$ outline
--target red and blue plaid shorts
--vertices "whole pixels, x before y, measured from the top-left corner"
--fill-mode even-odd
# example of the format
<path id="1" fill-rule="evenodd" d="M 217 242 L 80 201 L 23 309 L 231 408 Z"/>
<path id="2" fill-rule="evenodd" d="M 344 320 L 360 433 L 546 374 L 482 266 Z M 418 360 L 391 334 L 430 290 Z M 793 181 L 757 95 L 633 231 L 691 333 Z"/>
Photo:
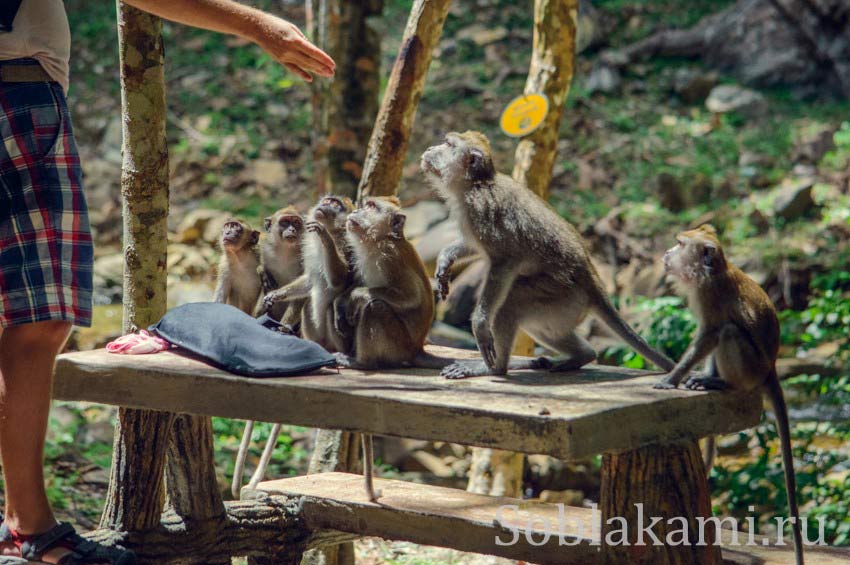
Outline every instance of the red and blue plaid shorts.
<path id="1" fill-rule="evenodd" d="M 91 326 L 93 249 L 86 205 L 82 189 L 82 171 L 64 93 L 59 83 L 33 82 L 29 83 L 0 83 L 0 187 L 0 326 L 4 327 L 46 320 L 65 320 L 81 326 Z"/>

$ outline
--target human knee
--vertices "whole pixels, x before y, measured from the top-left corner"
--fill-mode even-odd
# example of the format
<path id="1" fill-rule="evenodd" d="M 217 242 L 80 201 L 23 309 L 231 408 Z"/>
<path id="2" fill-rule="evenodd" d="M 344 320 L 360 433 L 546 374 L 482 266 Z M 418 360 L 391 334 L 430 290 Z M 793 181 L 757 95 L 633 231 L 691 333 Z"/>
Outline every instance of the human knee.
<path id="1" fill-rule="evenodd" d="M 39 352 L 55 354 L 62 348 L 67 339 L 71 329 L 71 323 L 63 321 L 46 321 L 14 326 L 5 329 L 2 338 L 3 342 L 14 351 L 20 351 L 25 352 L 29 355 Z"/>

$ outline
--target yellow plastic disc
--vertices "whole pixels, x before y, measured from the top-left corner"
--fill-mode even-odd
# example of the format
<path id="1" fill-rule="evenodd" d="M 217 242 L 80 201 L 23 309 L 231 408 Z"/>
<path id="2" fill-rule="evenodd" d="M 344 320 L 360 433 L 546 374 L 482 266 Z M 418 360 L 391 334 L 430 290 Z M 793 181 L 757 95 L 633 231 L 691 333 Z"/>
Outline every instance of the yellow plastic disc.
<path id="1" fill-rule="evenodd" d="M 522 94 L 510 102 L 501 115 L 500 124 L 502 131 L 510 137 L 522 137 L 536 130 L 543 122 L 548 111 L 548 99 L 543 93 Z"/>

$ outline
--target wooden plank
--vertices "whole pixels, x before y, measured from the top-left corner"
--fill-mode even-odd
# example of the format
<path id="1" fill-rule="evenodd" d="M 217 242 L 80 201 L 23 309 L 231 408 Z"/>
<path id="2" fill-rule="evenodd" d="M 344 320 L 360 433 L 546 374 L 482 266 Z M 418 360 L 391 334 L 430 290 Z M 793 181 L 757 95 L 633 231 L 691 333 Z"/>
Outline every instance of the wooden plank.
<path id="1" fill-rule="evenodd" d="M 325 473 L 264 482 L 257 489 L 272 495 L 299 500 L 308 527 L 317 531 L 332 530 L 364 536 L 375 536 L 541 563 L 576 563 L 589 564 L 600 562 L 599 545 L 601 537 L 598 524 L 602 517 L 591 509 L 552 504 L 475 494 L 459 490 L 377 478 L 374 485 L 383 492 L 377 504 L 369 502 L 365 495 L 362 476 L 343 473 Z M 736 542 L 732 531 L 723 529 L 720 534 L 724 561 L 764 565 L 786 565 L 793 562 L 793 545 L 775 546 L 768 538 L 755 535 L 750 546 L 748 534 L 740 531 Z M 806 561 L 820 565 L 846 565 L 850 560 L 850 548 L 806 547 Z M 505 543 L 515 536 L 509 529 L 518 530 L 519 538 L 514 546 L 501 546 L 494 543 L 497 537 Z M 536 544 L 542 542 L 547 528 L 552 535 L 548 542 L 537 545 L 527 543 L 526 532 Z M 563 533 L 565 542 L 576 546 L 559 546 L 558 532 Z M 518 509 L 506 508 L 499 517 L 499 507 L 513 505 Z"/>
<path id="2" fill-rule="evenodd" d="M 548 454 L 568 461 L 603 453 L 736 431 L 757 425 L 762 407 L 756 392 L 748 394 L 658 390 L 652 388 L 660 374 L 596 365 L 570 373 L 520 371 L 505 377 L 487 377 L 455 381 L 445 380 L 434 371 L 412 369 L 370 373 L 352 370 L 324 371 L 311 376 L 257 379 L 232 375 L 190 358 L 168 352 L 144 356 L 122 356 L 99 350 L 61 355 L 57 362 L 54 398 L 196 414 L 265 421 L 430 440 L 440 440 L 520 452 Z M 434 354 L 469 358 L 471 352 L 431 347 Z"/>
<path id="3" fill-rule="evenodd" d="M 520 560 L 531 559 L 536 563 L 583 564 L 602 563 L 599 547 L 590 544 L 592 512 L 585 509 L 563 506 L 563 519 L 559 522 L 559 506 L 552 504 L 537 504 L 506 497 L 492 497 L 449 488 L 428 486 L 394 480 L 375 478 L 375 486 L 383 492 L 377 504 L 369 502 L 365 494 L 362 476 L 343 473 L 323 473 L 260 483 L 258 489 L 272 495 L 281 495 L 289 499 L 298 499 L 308 528 L 321 531 L 326 529 L 352 533 L 362 536 L 374 536 L 426 545 L 445 547 Z M 563 532 L 565 543 L 574 543 L 576 547 L 560 547 L 557 526 L 560 522 L 564 524 Z M 509 544 L 515 536 L 510 529 L 516 529 L 520 536 L 515 543 Z M 527 543 L 526 534 L 530 535 L 534 545 Z M 500 507 L 510 505 L 517 508 L 504 508 L 500 514 Z M 497 537 L 506 545 L 496 544 Z M 552 525 L 550 529 L 544 524 L 545 520 Z M 529 518 L 534 519 L 529 529 Z"/>

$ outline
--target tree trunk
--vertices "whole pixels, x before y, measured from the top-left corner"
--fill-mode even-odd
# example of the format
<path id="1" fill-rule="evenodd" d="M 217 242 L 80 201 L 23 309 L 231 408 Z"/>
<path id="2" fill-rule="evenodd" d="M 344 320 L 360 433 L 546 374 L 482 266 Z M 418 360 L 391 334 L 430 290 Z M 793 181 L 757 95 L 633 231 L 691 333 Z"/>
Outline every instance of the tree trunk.
<path id="1" fill-rule="evenodd" d="M 556 157 L 562 111 L 573 76 L 578 0 L 535 0 L 532 57 L 525 89 L 525 94 L 544 93 L 549 101 L 548 113 L 540 127 L 520 141 L 516 150 L 513 178 L 525 184 L 544 199 L 548 198 L 552 169 Z M 486 450 L 475 448 L 473 452 L 473 461 L 467 490 L 478 493 L 521 498 L 524 455 L 495 450 Z M 515 343 L 513 353 L 520 355 L 533 355 L 533 341 L 521 331 Z"/>
<path id="2" fill-rule="evenodd" d="M 400 51 L 396 59 L 369 143 L 358 190 L 358 196 L 388 196 L 396 193 L 402 176 L 402 170 L 417 109 L 434 48 L 438 42 L 451 0 L 416 0 L 412 8 L 403 37 Z"/>
<path id="3" fill-rule="evenodd" d="M 168 502 L 172 510 L 189 524 L 194 521 L 201 521 L 222 518 L 226 515 L 215 471 L 213 429 L 210 417 L 183 414 L 176 417 L 172 428 L 167 456 L 166 479 Z"/>
<path id="4" fill-rule="evenodd" d="M 124 278 L 124 332 L 147 327 L 159 319 L 166 311 L 166 265 L 168 190 L 168 159 L 165 132 L 166 105 L 163 69 L 164 55 L 160 19 L 119 2 L 117 6 L 118 18 L 123 127 L 121 191 L 123 200 L 125 267 Z M 163 504 L 163 471 L 169 431 L 175 416 L 161 412 L 120 409 L 116 428 L 110 483 L 100 527 L 121 531 L 152 529 L 158 526 Z"/>
<path id="5" fill-rule="evenodd" d="M 368 141 L 377 114 L 380 85 L 380 36 L 369 20 L 382 12 L 382 0 L 369 0 L 362 2 L 349 2 L 341 0 L 308 0 L 308 33 L 315 43 L 337 62 L 335 77 L 333 81 L 319 80 L 312 82 L 314 176 L 318 195 L 331 193 L 355 198 Z"/>
<path id="6" fill-rule="evenodd" d="M 528 77 L 524 90 L 525 94 L 544 93 L 549 101 L 548 113 L 540 127 L 520 141 L 516 150 L 514 168 L 512 174 L 514 179 L 525 182 L 530 189 L 547 200 L 553 166 L 557 153 L 557 145 L 563 108 L 573 75 L 578 4 L 578 0 L 535 0 L 532 57 Z"/>
<path id="7" fill-rule="evenodd" d="M 603 555 L 608 563 L 713 565 L 721 563 L 720 547 L 715 545 L 716 523 L 710 522 L 701 527 L 697 518 L 707 519 L 712 516 L 706 473 L 698 443 L 693 442 L 651 446 L 619 454 L 605 454 L 603 458 L 600 509 L 602 516 Z M 628 525 L 627 532 L 621 538 L 622 522 L 613 518 L 623 518 Z M 684 529 L 679 516 L 687 523 L 687 538 L 679 534 Z M 704 528 L 704 545 L 699 545 L 699 531 Z M 650 526 L 654 517 L 662 518 L 657 524 Z M 654 534 L 660 543 L 656 543 L 647 530 Z"/>

